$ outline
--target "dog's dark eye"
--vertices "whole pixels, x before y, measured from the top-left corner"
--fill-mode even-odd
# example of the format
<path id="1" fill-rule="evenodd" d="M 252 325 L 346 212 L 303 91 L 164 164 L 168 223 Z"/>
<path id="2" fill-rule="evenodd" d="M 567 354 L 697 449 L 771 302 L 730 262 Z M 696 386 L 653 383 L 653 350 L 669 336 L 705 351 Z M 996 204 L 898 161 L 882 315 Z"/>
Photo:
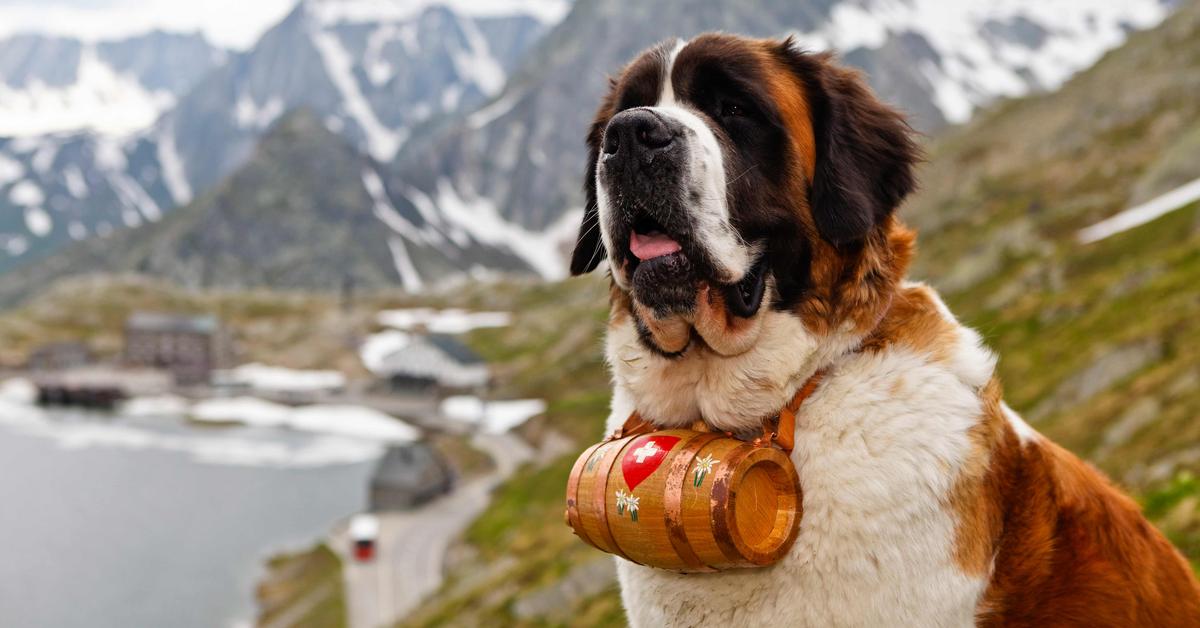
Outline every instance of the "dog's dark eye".
<path id="1" fill-rule="evenodd" d="M 745 108 L 739 103 L 732 101 L 723 101 L 721 104 L 720 117 L 741 117 L 745 115 Z"/>

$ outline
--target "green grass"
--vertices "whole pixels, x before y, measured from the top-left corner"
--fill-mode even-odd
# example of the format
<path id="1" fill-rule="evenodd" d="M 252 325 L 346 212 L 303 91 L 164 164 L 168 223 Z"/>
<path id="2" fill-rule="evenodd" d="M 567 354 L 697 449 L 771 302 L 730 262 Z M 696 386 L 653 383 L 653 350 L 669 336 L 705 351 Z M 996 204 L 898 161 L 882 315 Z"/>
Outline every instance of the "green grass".
<path id="1" fill-rule="evenodd" d="M 304 552 L 274 556 L 268 563 L 268 575 L 259 586 L 257 596 L 261 611 L 258 621 L 259 625 L 265 625 L 284 617 L 292 619 L 286 624 L 300 628 L 341 628 L 346 626 L 347 616 L 342 584 L 342 568 L 340 560 L 332 550 L 322 543 Z"/>
<path id="2" fill-rule="evenodd" d="M 1170 480 L 1144 495 L 1142 501 L 1146 515 L 1160 524 L 1168 537 L 1184 554 L 1190 561 L 1195 571 L 1200 572 L 1200 483 L 1191 471 L 1180 471 Z"/>
<path id="3" fill-rule="evenodd" d="M 465 538 L 482 552 L 485 559 L 496 559 L 507 553 L 522 555 L 530 551 L 536 551 L 540 545 L 556 537 L 568 538 L 572 535 L 562 520 L 563 494 L 575 456 L 564 456 L 544 467 L 538 468 L 530 465 L 523 468 L 495 494 L 492 506 L 468 528 Z M 543 525 L 547 520 L 561 525 L 560 535 L 551 527 Z"/>

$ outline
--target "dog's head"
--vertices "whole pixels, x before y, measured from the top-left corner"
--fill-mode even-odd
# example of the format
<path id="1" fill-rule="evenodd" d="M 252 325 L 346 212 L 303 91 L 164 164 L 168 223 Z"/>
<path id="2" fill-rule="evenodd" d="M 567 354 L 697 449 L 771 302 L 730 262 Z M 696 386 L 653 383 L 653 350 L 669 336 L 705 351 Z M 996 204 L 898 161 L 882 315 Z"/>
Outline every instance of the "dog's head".
<path id="1" fill-rule="evenodd" d="M 906 267 L 913 237 L 892 219 L 893 212 L 914 186 L 913 170 L 918 151 L 903 117 L 877 100 L 856 72 L 835 65 L 829 55 L 800 52 L 793 42 L 708 34 L 687 42 L 669 41 L 642 53 L 615 78 L 590 130 L 585 213 L 571 265 L 573 275 L 590 271 L 607 258 L 619 307 L 628 307 L 645 347 L 660 355 L 679 356 L 698 344 L 726 357 L 747 351 L 758 341 L 764 312 L 792 313 L 812 335 L 872 326 Z"/>

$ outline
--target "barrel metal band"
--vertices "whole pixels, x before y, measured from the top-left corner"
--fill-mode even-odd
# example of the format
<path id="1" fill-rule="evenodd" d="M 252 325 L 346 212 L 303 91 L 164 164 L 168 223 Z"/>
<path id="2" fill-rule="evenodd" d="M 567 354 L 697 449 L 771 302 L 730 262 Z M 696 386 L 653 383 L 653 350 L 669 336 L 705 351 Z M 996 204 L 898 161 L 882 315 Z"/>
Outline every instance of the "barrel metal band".
<path id="1" fill-rule="evenodd" d="M 699 433 L 691 436 L 678 451 L 670 466 L 666 479 L 666 491 L 664 497 L 664 516 L 669 539 L 676 552 L 685 564 L 687 569 L 696 570 L 713 571 L 712 567 L 703 562 L 689 544 L 682 516 L 682 494 L 688 469 L 700 450 L 720 436 L 712 433 Z"/>

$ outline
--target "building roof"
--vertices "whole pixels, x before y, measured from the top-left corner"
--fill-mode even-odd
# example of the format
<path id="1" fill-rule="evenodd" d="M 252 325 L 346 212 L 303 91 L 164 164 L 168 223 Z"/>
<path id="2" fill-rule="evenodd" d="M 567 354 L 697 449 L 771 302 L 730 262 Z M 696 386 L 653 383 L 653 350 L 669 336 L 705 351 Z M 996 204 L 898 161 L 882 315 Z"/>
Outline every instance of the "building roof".
<path id="1" fill-rule="evenodd" d="M 443 386 L 468 388 L 486 385 L 490 378 L 490 369 L 485 361 L 459 341 L 449 335 L 414 336 L 410 342 L 386 355 L 372 370 L 380 376 L 392 378 L 400 376 L 411 378 L 432 380 Z"/>
<path id="2" fill-rule="evenodd" d="M 443 460 L 427 444 L 418 442 L 391 446 L 375 468 L 371 482 L 373 486 L 417 490 L 426 488 L 431 485 L 445 480 L 450 472 Z"/>
<path id="3" fill-rule="evenodd" d="M 427 337 L 429 342 L 459 364 L 466 365 L 483 364 L 484 360 L 472 350 L 464 344 L 452 336 L 441 334 L 432 334 Z"/>
<path id="4" fill-rule="evenodd" d="M 130 330 L 160 332 L 178 332 L 212 334 L 218 330 L 219 322 L 215 316 L 207 315 L 200 315 L 192 316 L 145 312 L 138 312 L 131 315 L 126 321 L 126 329 Z"/>

